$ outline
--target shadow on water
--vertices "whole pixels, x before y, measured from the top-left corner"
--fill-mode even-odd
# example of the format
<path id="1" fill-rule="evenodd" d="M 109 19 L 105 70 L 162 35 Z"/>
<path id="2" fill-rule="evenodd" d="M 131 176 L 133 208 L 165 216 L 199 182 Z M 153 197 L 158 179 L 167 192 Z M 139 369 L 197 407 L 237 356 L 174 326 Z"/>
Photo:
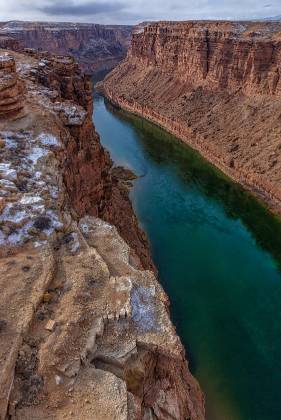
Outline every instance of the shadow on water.
<path id="1" fill-rule="evenodd" d="M 218 169 L 201 157 L 199 153 L 188 146 L 183 144 L 180 140 L 156 125 L 137 116 L 125 112 L 112 106 L 109 102 L 106 102 L 107 109 L 113 114 L 124 120 L 129 122 L 138 130 L 139 138 L 142 143 L 145 154 L 152 160 L 160 165 L 172 165 L 174 162 L 173 168 L 182 181 L 188 184 L 192 183 L 196 183 L 203 193 L 211 199 L 221 203 L 228 217 L 234 219 L 241 219 L 247 227 L 255 239 L 258 246 L 273 254 L 281 270 L 281 227 L 280 218 L 269 212 L 266 207 L 248 192 L 224 174 Z"/>
<path id="2" fill-rule="evenodd" d="M 280 311 L 281 293 L 281 225 L 279 219 L 270 213 L 254 197 L 228 178 L 194 151 L 160 128 L 138 117 L 104 104 L 104 99 L 96 95 L 94 118 L 103 145 L 108 148 L 115 163 L 127 166 L 141 177 L 134 182 L 131 198 L 138 219 L 148 235 L 154 260 L 158 269 L 161 282 L 170 297 L 172 317 L 191 360 L 191 370 L 198 379 L 206 396 L 207 418 L 213 420 L 276 420 L 281 418 L 280 392 L 281 376 L 281 315 Z"/>
<path id="3" fill-rule="evenodd" d="M 97 71 L 94 72 L 92 76 L 92 80 L 94 85 L 100 81 L 102 81 L 107 75 L 108 74 L 114 69 L 112 68 L 108 68 L 110 69 L 104 69 Z"/>

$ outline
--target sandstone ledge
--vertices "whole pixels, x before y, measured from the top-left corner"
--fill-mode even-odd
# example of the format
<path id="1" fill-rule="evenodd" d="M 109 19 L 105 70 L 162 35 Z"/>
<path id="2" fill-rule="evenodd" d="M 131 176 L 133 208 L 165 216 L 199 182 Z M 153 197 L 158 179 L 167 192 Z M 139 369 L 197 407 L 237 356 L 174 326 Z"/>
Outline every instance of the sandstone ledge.
<path id="1" fill-rule="evenodd" d="M 24 106 L 24 99 L 23 95 L 24 91 L 24 86 L 23 82 L 19 80 L 16 70 L 15 61 L 12 55 L 5 53 L 0 56 L 0 118 L 4 118 L 12 114 L 16 115 Z"/>

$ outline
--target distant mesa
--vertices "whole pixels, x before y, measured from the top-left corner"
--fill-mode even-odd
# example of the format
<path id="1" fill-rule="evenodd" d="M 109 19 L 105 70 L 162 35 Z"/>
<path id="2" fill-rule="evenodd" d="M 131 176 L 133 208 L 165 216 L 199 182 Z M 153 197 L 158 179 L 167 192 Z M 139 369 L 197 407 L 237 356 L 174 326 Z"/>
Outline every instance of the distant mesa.
<path id="1" fill-rule="evenodd" d="M 37 22 L 31 22 L 11 21 L 4 23 L 0 23 L 0 44 L 7 44 L 2 48 L 8 48 L 15 50 L 17 43 L 13 47 L 12 42 L 16 42 L 24 47 L 30 48 L 34 48 L 40 51 L 44 51 L 48 50 L 50 53 L 62 55 L 72 55 L 78 62 L 83 70 L 87 72 L 93 73 L 105 70 L 109 70 L 116 66 L 126 56 L 130 43 L 132 30 L 132 26 L 90 24 L 82 23 Z"/>
<path id="2" fill-rule="evenodd" d="M 281 21 L 281 15 L 277 15 L 279 16 L 269 17 L 268 17 L 262 20 L 269 21 Z"/>

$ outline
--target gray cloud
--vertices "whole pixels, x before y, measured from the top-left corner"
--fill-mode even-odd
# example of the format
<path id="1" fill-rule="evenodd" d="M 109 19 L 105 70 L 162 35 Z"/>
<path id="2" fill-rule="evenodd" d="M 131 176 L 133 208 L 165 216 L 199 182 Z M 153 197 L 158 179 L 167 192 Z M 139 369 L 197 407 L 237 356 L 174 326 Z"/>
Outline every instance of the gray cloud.
<path id="1" fill-rule="evenodd" d="M 113 12 L 120 11 L 124 8 L 124 4 L 120 2 L 109 2 L 107 1 L 102 3 L 98 2 L 82 2 L 76 3 L 72 0 L 65 0 L 61 1 L 52 1 L 46 4 L 35 6 L 37 10 L 47 15 L 54 16 L 90 16 L 103 13 L 109 13 Z"/>
<path id="2" fill-rule="evenodd" d="M 0 0 L 0 20 L 39 20 L 83 22 L 92 22 L 106 24 L 116 23 L 119 24 L 135 24 L 142 21 L 151 20 L 178 20 L 201 19 L 231 19 L 235 20 L 244 19 L 255 19 L 280 15 L 280 0 L 161 0 L 55 0 Z"/>

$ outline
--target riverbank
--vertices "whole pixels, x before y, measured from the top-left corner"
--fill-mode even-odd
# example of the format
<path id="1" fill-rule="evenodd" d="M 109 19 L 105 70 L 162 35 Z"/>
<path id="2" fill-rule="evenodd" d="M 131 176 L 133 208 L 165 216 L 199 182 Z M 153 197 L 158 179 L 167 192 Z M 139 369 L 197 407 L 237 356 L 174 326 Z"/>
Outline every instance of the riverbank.
<path id="1" fill-rule="evenodd" d="M 249 172 L 242 167 L 231 167 L 234 161 L 229 161 L 229 157 L 223 156 L 221 151 L 213 144 L 206 142 L 206 137 L 195 131 L 186 125 L 182 120 L 174 118 L 170 118 L 151 108 L 147 105 L 141 105 L 138 101 L 127 99 L 123 95 L 119 96 L 116 92 L 107 87 L 107 83 L 105 79 L 105 83 L 101 82 L 97 84 L 97 90 L 107 98 L 113 105 L 146 119 L 154 123 L 179 139 L 197 151 L 206 159 L 228 176 L 253 194 L 256 198 L 260 200 L 274 213 L 281 217 L 281 191 L 265 179 L 261 179 L 259 175 Z"/>
<path id="2" fill-rule="evenodd" d="M 187 352 L 191 372 L 198 380 L 206 398 L 206 418 L 212 420 L 248 420 L 252 417 L 256 420 L 274 420 L 280 417 L 280 406 L 278 397 L 280 378 L 280 312 L 281 284 L 280 280 L 281 254 L 281 225 L 277 218 L 262 205 L 249 193 L 225 176 L 197 152 L 154 124 L 110 105 L 103 97 L 95 95 L 94 120 L 103 145 L 109 151 L 114 163 L 129 168 L 138 176 L 130 192 L 130 198 L 139 222 L 149 238 L 152 255 L 159 272 L 159 279 L 171 301 L 171 316 Z"/>
<path id="3" fill-rule="evenodd" d="M 281 24 L 266 22 L 191 22 L 157 22 L 146 26 L 143 30 L 133 34 L 130 48 L 126 58 L 109 74 L 99 86 L 107 98 L 118 106 L 149 120 L 160 126 L 200 152 L 202 156 L 215 165 L 227 175 L 261 199 L 274 213 L 281 214 L 281 142 L 280 110 L 281 102 L 281 87 L 279 75 L 281 68 L 281 45 L 280 40 Z"/>

